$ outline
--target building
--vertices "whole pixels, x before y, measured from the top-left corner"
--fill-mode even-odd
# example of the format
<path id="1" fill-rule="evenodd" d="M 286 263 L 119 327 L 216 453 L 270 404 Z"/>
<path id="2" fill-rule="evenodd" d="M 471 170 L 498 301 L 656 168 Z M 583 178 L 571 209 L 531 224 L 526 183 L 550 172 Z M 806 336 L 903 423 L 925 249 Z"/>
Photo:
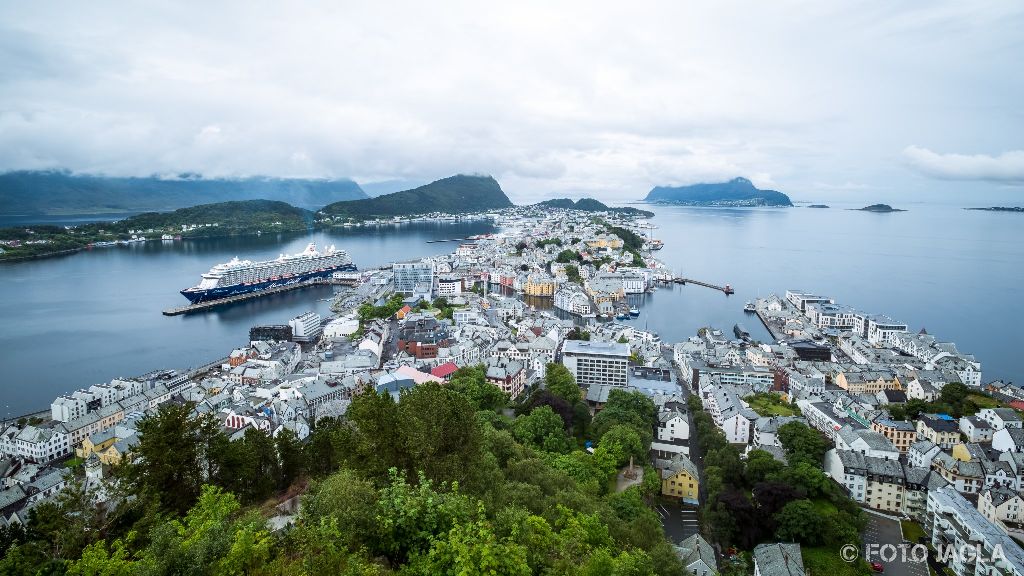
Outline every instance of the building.
<path id="1" fill-rule="evenodd" d="M 693 462 L 686 455 L 678 454 L 670 460 L 657 460 L 658 467 L 661 471 L 662 485 L 662 495 L 680 499 L 685 503 L 697 505 L 698 501 L 699 487 L 699 477 L 697 469 Z"/>
<path id="2" fill-rule="evenodd" d="M 992 442 L 994 431 L 990 423 L 976 416 L 962 416 L 959 421 L 959 428 L 966 438 L 968 442 L 976 443 L 983 442 Z"/>
<path id="3" fill-rule="evenodd" d="M 526 378 L 526 370 L 521 362 L 503 357 L 490 357 L 485 364 L 487 381 L 497 386 L 513 400 L 522 394 Z"/>
<path id="4" fill-rule="evenodd" d="M 898 460 L 901 452 L 896 447 L 887 437 L 878 431 L 865 429 L 856 429 L 848 425 L 839 430 L 835 439 L 836 449 L 841 450 L 850 450 L 868 456 L 889 460 Z"/>
<path id="5" fill-rule="evenodd" d="M 885 419 L 879 419 L 871 423 L 871 429 L 885 436 L 897 449 L 901 453 L 906 453 L 917 438 L 917 432 L 913 424 L 907 421 L 897 421 Z"/>
<path id="6" fill-rule="evenodd" d="M 407 353 L 419 359 L 432 359 L 437 357 L 439 349 L 451 345 L 451 340 L 447 326 L 430 317 L 420 317 L 413 320 L 408 320 L 398 329 L 398 349 Z"/>
<path id="7" fill-rule="evenodd" d="M 554 299 L 554 306 L 559 309 L 573 314 L 582 315 L 580 316 L 592 314 L 592 308 L 588 297 L 582 290 L 570 288 L 561 288 L 555 292 Z"/>
<path id="8" fill-rule="evenodd" d="M 1018 428 L 1004 428 L 993 433 L 992 448 L 997 451 L 1002 452 L 1011 452 L 1013 453 L 1024 452 L 1024 429 Z"/>
<path id="9" fill-rule="evenodd" d="M 620 386 L 624 388 L 627 384 L 630 349 L 627 344 L 594 342 L 574 340 L 568 340 L 563 343 L 562 362 L 573 375 L 580 386 L 586 387 L 602 385 Z"/>
<path id="10" fill-rule="evenodd" d="M 16 426 L 9 426 L 0 436 L 0 454 L 7 456 L 24 459 L 40 463 L 45 463 L 69 455 L 72 449 L 72 445 L 67 434 L 57 428 L 42 428 L 31 425 L 27 425 L 20 429 Z"/>
<path id="11" fill-rule="evenodd" d="M 968 549 L 976 554 L 950 554 L 948 564 L 956 576 L 971 576 L 984 574 L 990 576 L 1021 576 L 1024 572 L 1024 550 L 1001 529 L 990 521 L 959 493 L 950 486 L 928 491 L 927 510 L 924 524 L 925 532 L 931 534 L 931 545 L 938 550 L 952 549 L 958 551 Z"/>
<path id="12" fill-rule="evenodd" d="M 994 432 L 1006 428 L 1020 428 L 1024 427 L 1024 422 L 1016 412 L 1010 408 L 984 408 L 977 413 L 978 418 L 988 423 Z"/>
<path id="13" fill-rule="evenodd" d="M 929 440 L 943 449 L 951 449 L 953 445 L 959 442 L 960 436 L 959 426 L 958 422 L 947 416 L 928 414 L 922 414 L 917 421 L 917 430 L 918 438 Z"/>
<path id="14" fill-rule="evenodd" d="M 872 508 L 884 511 L 897 513 L 902 512 L 904 501 L 904 486 L 905 482 L 904 469 L 899 461 L 864 455 L 854 451 L 833 449 L 826 453 L 823 467 L 826 473 L 846 488 L 851 498 Z"/>
<path id="15" fill-rule="evenodd" d="M 407 295 L 412 295 L 418 292 L 417 286 L 433 286 L 434 268 L 433 263 L 427 262 L 415 262 L 413 263 L 395 263 L 392 268 L 394 280 L 393 279 L 395 292 Z"/>
<path id="16" fill-rule="evenodd" d="M 651 445 L 651 450 L 658 458 L 670 458 L 676 454 L 689 455 L 688 441 L 690 436 L 688 415 L 678 408 L 663 408 L 658 415 L 658 422 L 654 439 Z"/>
<path id="17" fill-rule="evenodd" d="M 898 376 L 892 372 L 882 371 L 864 371 L 862 372 L 840 372 L 835 379 L 835 383 L 841 388 L 853 394 L 860 394 L 865 393 L 874 394 L 882 390 L 903 390 Z"/>
<path id="18" fill-rule="evenodd" d="M 292 339 L 297 342 L 311 342 L 321 335 L 322 331 L 321 319 L 320 315 L 312 311 L 308 311 L 292 319 L 288 323 L 292 330 Z"/>
<path id="19" fill-rule="evenodd" d="M 807 305 L 814 304 L 830 304 L 835 303 L 833 299 L 828 297 L 812 294 L 797 290 L 787 290 L 785 294 L 785 299 L 802 313 L 806 313 Z"/>
<path id="20" fill-rule="evenodd" d="M 555 293 L 556 285 L 554 278 L 547 274 L 538 272 L 529 274 L 523 288 L 524 293 L 529 296 L 548 297 L 553 297 Z"/>
<path id="21" fill-rule="evenodd" d="M 695 576 L 713 576 L 718 573 L 714 549 L 700 534 L 693 534 L 674 548 L 684 567 Z"/>
<path id="22" fill-rule="evenodd" d="M 799 544 L 793 543 L 764 543 L 755 547 L 753 552 L 754 568 L 754 576 L 805 576 L 806 572 L 803 565 L 801 552 Z"/>
<path id="23" fill-rule="evenodd" d="M 437 283 L 437 296 L 442 297 L 446 297 L 455 296 L 461 294 L 463 290 L 463 281 L 460 277 L 448 275 L 439 276 Z"/>

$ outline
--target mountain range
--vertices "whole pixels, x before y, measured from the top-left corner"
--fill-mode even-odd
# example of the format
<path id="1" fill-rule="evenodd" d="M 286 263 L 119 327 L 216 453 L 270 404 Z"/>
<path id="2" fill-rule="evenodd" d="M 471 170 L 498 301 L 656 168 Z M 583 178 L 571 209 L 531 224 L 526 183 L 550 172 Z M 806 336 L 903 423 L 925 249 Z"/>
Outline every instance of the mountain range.
<path id="1" fill-rule="evenodd" d="M 786 194 L 772 190 L 762 190 L 755 187 L 751 181 L 745 178 L 739 177 L 723 183 L 706 183 L 675 187 L 655 187 L 648 194 L 644 201 L 653 203 L 674 204 L 692 206 L 793 206 L 792 202 Z"/>
<path id="2" fill-rule="evenodd" d="M 158 177 L 117 177 L 77 174 L 66 171 L 17 171 L 0 174 L 0 212 L 9 215 L 66 215 L 96 213 L 124 213 L 146 211 L 165 211 L 208 203 L 244 200 L 276 200 L 302 207 L 315 209 L 333 202 L 368 198 L 356 182 L 348 179 L 313 179 L 254 177 L 229 179 L 204 177 L 196 174 L 182 174 L 172 178 Z"/>

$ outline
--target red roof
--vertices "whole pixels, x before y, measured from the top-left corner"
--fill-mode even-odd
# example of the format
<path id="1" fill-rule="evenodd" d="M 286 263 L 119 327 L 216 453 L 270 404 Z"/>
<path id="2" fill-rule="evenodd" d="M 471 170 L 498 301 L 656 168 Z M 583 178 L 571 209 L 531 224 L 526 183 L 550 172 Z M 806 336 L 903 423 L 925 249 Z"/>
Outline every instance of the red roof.
<path id="1" fill-rule="evenodd" d="M 1014 400 L 1009 403 L 1009 407 L 1019 410 L 1024 410 L 1024 401 L 1020 400 Z"/>
<path id="2" fill-rule="evenodd" d="M 431 374 L 437 377 L 442 378 L 446 378 L 456 371 L 458 370 L 458 366 L 452 362 L 448 362 L 432 369 Z"/>

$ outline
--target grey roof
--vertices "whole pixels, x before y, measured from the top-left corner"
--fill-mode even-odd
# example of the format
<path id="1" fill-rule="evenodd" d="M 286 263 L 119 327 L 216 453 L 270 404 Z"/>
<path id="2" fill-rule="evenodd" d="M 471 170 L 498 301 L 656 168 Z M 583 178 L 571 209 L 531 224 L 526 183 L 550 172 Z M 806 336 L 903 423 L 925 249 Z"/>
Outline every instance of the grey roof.
<path id="1" fill-rule="evenodd" d="M 698 478 L 698 472 L 696 466 L 689 458 L 682 454 L 677 454 L 670 460 L 658 460 L 658 467 L 662 469 L 662 478 L 668 478 L 679 472 L 684 471 L 689 474 L 692 478 Z"/>
<path id="2" fill-rule="evenodd" d="M 1007 427 L 1003 429 L 1009 436 L 1014 445 L 1019 446 L 1024 445 L 1024 428 Z"/>
<path id="3" fill-rule="evenodd" d="M 597 342 L 573 340 L 566 340 L 563 345 L 563 354 L 568 353 L 598 355 L 629 358 L 630 350 L 628 344 L 622 344 L 615 342 Z"/>
<path id="4" fill-rule="evenodd" d="M 992 411 L 997 415 L 1005 422 L 1017 422 L 1021 421 L 1020 416 L 1011 408 L 993 408 Z"/>
<path id="5" fill-rule="evenodd" d="M 1008 488 L 1000 486 L 990 488 L 982 491 L 982 494 L 988 494 L 994 506 L 999 506 L 1011 499 L 1017 496 L 1016 492 Z"/>
<path id="6" fill-rule="evenodd" d="M 697 562 L 702 561 L 710 568 L 717 571 L 717 567 L 714 550 L 708 542 L 699 534 L 694 534 L 684 540 L 676 547 L 676 551 L 684 566 L 688 568 Z"/>
<path id="7" fill-rule="evenodd" d="M 757 545 L 753 552 L 754 561 L 759 571 L 762 576 L 806 576 L 799 544 L 791 543 L 772 543 Z"/>

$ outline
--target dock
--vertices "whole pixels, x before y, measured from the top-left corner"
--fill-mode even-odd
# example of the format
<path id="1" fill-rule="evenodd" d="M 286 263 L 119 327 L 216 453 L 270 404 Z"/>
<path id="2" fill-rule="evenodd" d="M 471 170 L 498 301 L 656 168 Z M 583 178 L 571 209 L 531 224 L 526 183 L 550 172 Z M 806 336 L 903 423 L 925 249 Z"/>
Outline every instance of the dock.
<path id="1" fill-rule="evenodd" d="M 358 284 L 358 279 L 344 278 L 337 279 L 333 278 L 321 278 L 260 291 L 246 293 L 220 299 L 212 300 L 168 309 L 161 312 L 166 316 L 174 316 L 199 312 L 207 311 L 217 307 L 295 290 L 312 286 L 334 285 L 351 286 Z"/>
<path id="2" fill-rule="evenodd" d="M 674 277 L 672 282 L 683 285 L 690 284 L 701 286 L 720 291 L 727 295 L 735 294 L 733 289 L 728 283 L 724 286 L 715 285 L 710 283 L 700 281 L 682 277 Z"/>
<path id="3" fill-rule="evenodd" d="M 441 239 L 427 240 L 426 243 L 430 244 L 435 243 L 454 242 L 458 241 L 462 241 L 469 240 L 466 238 L 452 238 L 450 239 Z"/>

